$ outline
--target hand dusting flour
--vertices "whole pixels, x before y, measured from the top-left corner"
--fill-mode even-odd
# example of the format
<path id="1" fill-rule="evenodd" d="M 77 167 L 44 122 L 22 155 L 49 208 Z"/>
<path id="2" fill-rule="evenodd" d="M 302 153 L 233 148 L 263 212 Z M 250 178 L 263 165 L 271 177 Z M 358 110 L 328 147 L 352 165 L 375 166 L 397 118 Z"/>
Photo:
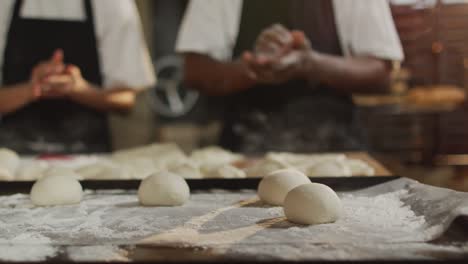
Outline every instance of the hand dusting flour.
<path id="1" fill-rule="evenodd" d="M 336 223 L 313 226 L 300 226 L 289 223 L 285 220 L 282 207 L 269 207 L 258 201 L 254 191 L 233 192 L 215 191 L 192 194 L 190 202 L 181 207 L 142 207 L 138 204 L 136 192 L 116 191 L 87 192 L 81 205 L 44 208 L 35 208 L 31 203 L 28 196 L 20 194 L 0 197 L 0 260 L 15 260 L 15 256 L 43 260 L 57 253 L 53 246 L 68 245 L 77 245 L 76 249 L 67 253 L 72 260 L 126 260 L 125 253 L 110 245 L 130 245 L 144 243 L 157 244 L 176 243 L 222 249 L 223 252 L 241 254 L 266 254 L 284 259 L 298 257 L 321 247 L 324 254 L 328 251 L 323 249 L 325 244 L 335 247 L 343 244 L 343 254 L 349 255 L 345 249 L 351 245 L 376 245 L 425 242 L 435 235 L 429 231 L 434 229 L 429 226 L 422 215 L 416 215 L 402 200 L 408 195 L 408 191 L 404 190 L 382 194 L 376 197 L 368 197 L 354 193 L 340 193 L 345 210 L 345 216 Z M 17 245 L 32 245 L 44 247 L 42 254 L 36 253 L 34 246 L 17 253 L 3 249 L 7 246 L 17 248 Z M 83 245 L 109 245 L 101 247 L 83 247 Z M 335 252 L 335 257 L 341 257 Z"/>

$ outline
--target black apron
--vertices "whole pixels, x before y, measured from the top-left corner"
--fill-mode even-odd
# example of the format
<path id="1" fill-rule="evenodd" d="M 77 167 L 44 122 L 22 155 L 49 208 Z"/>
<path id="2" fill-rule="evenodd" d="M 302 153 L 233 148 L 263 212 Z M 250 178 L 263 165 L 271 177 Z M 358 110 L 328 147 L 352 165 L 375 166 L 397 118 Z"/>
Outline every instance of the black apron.
<path id="1" fill-rule="evenodd" d="M 22 154 L 43 154 L 86 153 L 108 152 L 110 148 L 108 126 L 105 114 L 86 107 L 67 99 L 45 99 L 30 104 L 16 112 L 3 117 L 0 124 L 0 145 L 14 150 Z M 77 65 L 82 71 L 83 77 L 90 82 L 100 86 L 102 82 L 94 25 L 93 13 L 90 0 L 85 0 L 86 21 L 58 21 L 54 20 L 21 18 L 20 12 L 23 1 L 17 0 L 14 6 L 11 24 L 9 30 L 4 56 L 3 75 L 3 85 L 11 85 L 28 81 L 33 67 L 42 61 L 48 60 L 56 49 L 64 49 L 66 63 Z"/>
<path id="2" fill-rule="evenodd" d="M 341 94 L 321 84 L 311 84 L 303 80 L 294 80 L 281 85 L 261 85 L 231 96 L 226 111 L 224 128 L 221 138 L 221 145 L 229 149 L 249 154 L 259 154 L 269 151 L 306 152 L 345 151 L 357 150 L 361 148 L 358 130 L 355 124 L 355 109 L 350 95 Z M 238 39 L 234 51 L 234 57 L 238 57 L 246 50 L 252 50 L 257 37 L 264 29 L 276 23 L 280 23 L 291 29 L 303 30 L 309 38 L 314 49 L 323 53 L 341 56 L 342 52 L 335 24 L 332 0 L 244 0 Z"/>

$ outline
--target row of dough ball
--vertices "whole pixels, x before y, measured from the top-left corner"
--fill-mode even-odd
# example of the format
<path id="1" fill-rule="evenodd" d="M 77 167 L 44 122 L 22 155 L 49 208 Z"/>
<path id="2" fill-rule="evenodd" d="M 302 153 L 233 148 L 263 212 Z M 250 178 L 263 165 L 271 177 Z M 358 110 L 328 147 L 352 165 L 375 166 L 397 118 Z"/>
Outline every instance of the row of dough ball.
<path id="1" fill-rule="evenodd" d="M 155 144 L 150 146 L 124 151 L 120 151 L 115 153 L 108 158 L 100 158 L 90 163 L 73 169 L 81 180 L 87 180 L 92 179 L 96 180 L 127 179 L 143 179 L 153 173 L 160 171 L 169 171 L 188 179 L 215 178 L 245 178 L 247 173 L 231 164 L 244 159 L 244 156 L 227 151 L 217 147 L 209 147 L 195 151 L 189 156 L 185 155 L 175 144 Z M 47 171 L 58 166 L 52 165 L 45 161 L 33 160 L 21 161 L 19 157 L 15 152 L 5 149 L 0 149 L 0 180 L 10 181 L 14 180 L 21 181 L 30 181 L 39 179 L 48 174 Z M 72 168 L 67 166 L 64 168 Z"/>
<path id="2" fill-rule="evenodd" d="M 365 162 L 361 160 L 348 158 L 345 154 L 326 154 L 304 155 L 288 153 L 268 153 L 265 158 L 252 166 L 246 169 L 247 177 L 255 177 L 267 175 L 275 171 L 283 169 L 296 169 L 309 176 L 310 177 L 340 177 L 363 176 L 375 176 L 375 169 Z"/>
<path id="3" fill-rule="evenodd" d="M 265 157 L 252 165 L 242 170 L 232 165 L 237 162 L 241 162 L 246 160 L 245 156 L 225 150 L 219 147 L 209 147 L 202 149 L 193 151 L 190 156 L 186 156 L 175 144 L 158 145 L 157 144 L 128 151 L 118 152 L 112 156 L 112 160 L 124 163 L 140 159 L 146 159 L 153 156 L 155 168 L 172 171 L 181 175 L 185 178 L 229 178 L 262 177 L 276 170 L 294 168 L 311 177 L 339 177 L 362 176 L 375 176 L 375 169 L 365 162 L 357 159 L 350 159 L 344 154 L 304 154 L 282 153 L 270 152 Z"/>
<path id="4" fill-rule="evenodd" d="M 312 183 L 308 177 L 296 170 L 282 170 L 273 173 L 261 180 L 258 189 L 258 194 L 262 201 L 272 205 L 284 206 L 284 212 L 289 221 L 300 224 L 319 224 L 335 222 L 344 214 L 340 199 L 334 191 L 325 185 Z M 76 176 L 71 173 L 66 175 L 64 171 L 55 170 L 49 172 L 47 176 L 37 181 L 31 189 L 30 197 L 33 204 L 37 206 L 50 206 L 71 205 L 80 203 L 83 197 L 83 189 Z M 189 186 L 183 178 L 170 172 L 160 172 L 149 176 L 142 181 L 138 190 L 138 200 L 144 206 L 181 206 L 189 200 L 190 194 Z"/>
<path id="5" fill-rule="evenodd" d="M 70 171 L 67 172 L 56 170 L 50 172 L 44 177 L 35 182 L 30 193 L 30 198 L 33 204 L 37 206 L 52 206 L 71 205 L 80 203 L 83 198 L 83 189 L 77 177 L 77 175 Z M 138 190 L 138 198 L 140 203 L 145 206 L 179 206 L 184 204 L 189 200 L 190 194 L 189 186 L 183 178 L 170 172 L 159 172 L 149 176 L 142 181 Z"/>
<path id="6" fill-rule="evenodd" d="M 334 191 L 325 185 L 312 183 L 308 177 L 296 170 L 281 170 L 267 176 L 259 183 L 258 194 L 262 201 L 272 205 L 284 206 L 284 212 L 289 221 L 300 224 L 318 224 L 334 222 L 343 215 L 343 209 L 339 198 Z M 83 190 L 77 175 L 70 171 L 50 170 L 46 176 L 36 182 L 31 189 L 30 197 L 32 202 L 37 206 L 49 206 L 68 205 L 80 203 L 83 197 Z M 175 174 L 163 171 L 151 175 L 142 181 L 138 190 L 138 199 L 143 206 L 180 206 L 187 202 L 190 196 L 189 186 L 183 178 Z"/>
<path id="7" fill-rule="evenodd" d="M 299 224 L 308 225 L 331 223 L 337 221 L 343 214 L 343 207 L 340 199 L 336 193 L 326 185 L 314 183 L 304 174 L 298 170 L 290 169 L 276 171 L 263 178 L 258 187 L 257 193 L 261 200 L 268 204 L 276 206 L 283 206 L 285 215 L 289 221 Z"/>
<path id="8" fill-rule="evenodd" d="M 20 166 L 20 159 L 18 155 L 14 152 L 8 149 L 2 148 L 0 150 L 0 180 L 12 180 L 15 178 L 15 174 L 17 170 Z"/>
<path id="9" fill-rule="evenodd" d="M 146 177 L 149 171 L 138 173 L 139 165 L 135 166 L 136 163 L 145 163 L 146 170 L 159 171 L 168 171 L 181 176 L 186 179 L 217 178 L 245 178 L 247 173 L 231 164 L 244 160 L 245 156 L 231 152 L 215 146 L 208 147 L 194 151 L 188 156 L 179 148 L 173 144 L 160 145 L 156 144 L 149 146 L 127 151 L 120 151 L 112 155 L 112 160 L 116 161 L 125 166 L 132 168 L 135 173 L 130 177 L 138 179 Z"/>
<path id="10" fill-rule="evenodd" d="M 187 161 L 171 164 L 166 167 L 156 167 L 148 158 L 136 158 L 138 159 L 128 160 L 124 162 L 117 163 L 109 160 L 101 160 L 91 164 L 76 169 L 76 173 L 80 176 L 80 180 L 116 180 L 135 179 L 140 180 L 145 178 L 151 174 L 162 171 L 167 171 L 181 176 L 186 179 L 220 178 L 246 178 L 246 173 L 242 170 L 229 164 L 206 164 L 200 165 L 193 162 Z"/>
<path id="11" fill-rule="evenodd" d="M 92 163 L 80 167 L 75 170 L 80 180 L 143 179 L 153 173 L 160 171 L 169 171 L 188 179 L 217 178 L 233 178 L 262 177 L 276 170 L 294 168 L 311 177 L 319 176 L 328 177 L 344 177 L 356 175 L 365 176 L 374 176 L 375 170 L 363 161 L 351 159 L 341 154 L 317 155 L 303 155 L 287 153 L 268 153 L 265 158 L 245 169 L 240 169 L 231 164 L 245 160 L 244 156 L 227 151 L 217 147 L 210 147 L 194 151 L 189 157 L 174 144 L 155 144 L 146 147 L 125 151 L 116 152 L 109 158 L 101 158 Z M 48 162 L 35 160 L 21 162 L 17 154 L 7 149 L 0 149 L 0 180 L 10 180 L 26 181 L 37 180 L 44 176 L 51 167 Z"/>
<path id="12" fill-rule="evenodd" d="M 222 164 L 210 163 L 200 164 L 187 160 L 181 162 L 170 164 L 165 168 L 157 168 L 149 158 L 136 158 L 134 159 L 118 162 L 105 159 L 101 159 L 95 162 L 81 167 L 75 170 L 81 180 L 143 179 L 149 175 L 158 171 L 168 171 L 181 176 L 186 179 L 221 178 L 235 178 L 258 177 L 270 174 L 271 172 L 282 169 L 294 168 L 311 177 L 318 176 L 330 177 L 339 176 L 364 175 L 374 175 L 373 170 L 365 163 L 359 160 L 324 160 L 320 162 L 316 162 L 308 167 L 295 167 L 270 158 L 264 160 L 245 170 L 240 169 L 230 164 Z M 25 162 L 20 166 L 18 166 L 19 162 L 10 162 L 7 167 L 0 165 L 0 180 L 10 180 L 29 181 L 39 179 L 45 175 L 48 169 L 53 168 L 47 162 L 34 160 Z"/>

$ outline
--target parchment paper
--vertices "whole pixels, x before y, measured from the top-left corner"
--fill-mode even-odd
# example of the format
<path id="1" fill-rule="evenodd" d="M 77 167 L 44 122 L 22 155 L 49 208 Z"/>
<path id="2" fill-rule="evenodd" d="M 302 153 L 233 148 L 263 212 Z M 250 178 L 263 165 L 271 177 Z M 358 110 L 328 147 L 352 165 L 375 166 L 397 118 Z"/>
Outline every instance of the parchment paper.
<path id="1" fill-rule="evenodd" d="M 69 258 L 84 256 L 79 252 L 86 251 L 88 260 L 125 260 L 121 249 L 115 245 L 194 247 L 208 249 L 215 254 L 238 259 L 308 260 L 313 259 L 347 260 L 352 259 L 396 259 L 461 257 L 468 254 L 468 240 L 450 244 L 434 244 L 429 242 L 439 237 L 448 229 L 455 218 L 462 215 L 468 215 L 468 194 L 427 186 L 408 179 L 401 179 L 370 188 L 353 192 L 340 193 L 346 212 L 345 216 L 335 223 L 315 226 L 299 226 L 288 222 L 285 218 L 281 207 L 270 207 L 259 202 L 254 191 L 229 192 L 217 190 L 192 194 L 191 201 L 182 207 L 166 208 L 152 208 L 139 206 L 135 192 L 123 191 L 87 192 L 85 199 L 80 205 L 74 206 L 43 208 L 34 208 L 26 195 L 0 196 L 0 260 L 43 260 L 60 252 L 52 250 L 64 245 L 70 246 Z M 38 253 L 37 247 L 46 247 L 47 257 Z M 22 252 L 13 252 L 20 247 Z"/>

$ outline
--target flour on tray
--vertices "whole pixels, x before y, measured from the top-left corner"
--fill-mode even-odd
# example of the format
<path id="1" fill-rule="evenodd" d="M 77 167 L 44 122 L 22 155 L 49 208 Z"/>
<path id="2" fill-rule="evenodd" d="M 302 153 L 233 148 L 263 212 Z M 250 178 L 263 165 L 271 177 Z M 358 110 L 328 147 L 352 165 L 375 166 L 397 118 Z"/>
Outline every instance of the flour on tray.
<path id="1" fill-rule="evenodd" d="M 128 252 L 116 246 L 112 245 L 102 245 L 98 246 L 85 246 L 71 247 L 67 249 L 67 255 L 70 260 L 77 262 L 110 262 L 110 261 L 114 262 L 118 261 L 119 262 L 128 262 L 129 260 L 127 257 Z"/>
<path id="2" fill-rule="evenodd" d="M 54 246 L 48 245 L 33 245 L 35 246 L 27 245 L 23 245 L 11 244 L 9 245 L 0 245 L 0 261 L 28 262 L 32 262 L 45 261 L 49 258 L 53 257 L 59 252 Z"/>
<path id="3" fill-rule="evenodd" d="M 154 235 L 159 235 L 180 230 L 191 229 L 202 235 L 208 234 L 212 236 L 221 231 L 225 234 L 235 234 L 241 232 L 253 232 L 246 238 L 236 242 L 231 239 L 224 240 L 218 235 L 219 241 L 197 240 L 214 246 L 229 243 L 263 244 L 268 243 L 300 243 L 304 244 L 325 243 L 349 243 L 357 241 L 378 242 L 413 242 L 424 241 L 428 239 L 424 231 L 425 223 L 424 217 L 415 215 L 413 211 L 400 200 L 406 191 L 393 192 L 374 197 L 356 196 L 352 194 L 342 194 L 343 205 L 346 209 L 346 215 L 336 223 L 306 227 L 292 224 L 286 221 L 280 207 L 267 207 L 257 201 L 243 204 L 241 202 L 255 197 L 255 192 L 228 193 L 230 192 L 198 193 L 193 194 L 189 203 L 182 207 L 140 207 L 134 192 L 116 191 L 112 192 L 87 192 L 81 205 L 71 206 L 40 208 L 33 208 L 26 194 L 0 197 L 0 243 L 73 245 L 100 244 L 131 244 Z M 179 237 L 183 238 L 184 232 Z"/>

